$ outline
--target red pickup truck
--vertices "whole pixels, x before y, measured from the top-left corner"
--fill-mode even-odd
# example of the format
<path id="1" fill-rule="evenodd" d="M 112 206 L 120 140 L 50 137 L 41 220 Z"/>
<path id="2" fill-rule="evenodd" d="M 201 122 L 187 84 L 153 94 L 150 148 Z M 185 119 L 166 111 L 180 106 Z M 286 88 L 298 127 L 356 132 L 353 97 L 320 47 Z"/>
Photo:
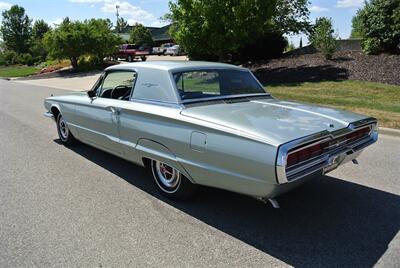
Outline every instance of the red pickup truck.
<path id="1" fill-rule="evenodd" d="M 139 58 L 143 61 L 147 60 L 146 59 L 146 56 L 150 54 L 150 50 L 149 48 L 141 47 L 137 45 L 131 44 L 124 44 L 119 47 L 119 51 L 114 54 L 114 58 L 122 58 L 130 62 L 131 62 L 135 59 Z"/>

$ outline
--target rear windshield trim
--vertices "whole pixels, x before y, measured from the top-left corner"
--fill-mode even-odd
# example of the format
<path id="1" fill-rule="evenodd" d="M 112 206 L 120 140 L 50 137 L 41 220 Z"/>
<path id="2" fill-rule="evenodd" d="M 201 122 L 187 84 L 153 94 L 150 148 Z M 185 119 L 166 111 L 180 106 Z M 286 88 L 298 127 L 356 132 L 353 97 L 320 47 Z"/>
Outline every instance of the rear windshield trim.
<path id="1" fill-rule="evenodd" d="M 204 102 L 208 101 L 219 100 L 223 100 L 239 98 L 253 97 L 262 96 L 272 96 L 268 93 L 253 93 L 251 94 L 245 94 L 229 95 L 213 97 L 204 98 L 200 98 L 183 100 L 182 101 L 183 104 L 188 103 Z"/>

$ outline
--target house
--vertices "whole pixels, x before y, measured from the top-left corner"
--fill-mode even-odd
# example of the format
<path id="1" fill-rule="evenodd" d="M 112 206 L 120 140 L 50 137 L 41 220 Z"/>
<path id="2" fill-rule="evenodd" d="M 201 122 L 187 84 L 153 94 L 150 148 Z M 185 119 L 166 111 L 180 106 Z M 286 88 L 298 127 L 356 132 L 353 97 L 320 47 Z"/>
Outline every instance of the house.
<path id="1" fill-rule="evenodd" d="M 174 41 L 171 36 L 170 37 L 169 30 L 171 25 L 165 25 L 167 26 L 159 27 L 146 27 L 150 32 L 152 36 L 154 42 L 154 46 L 159 46 L 165 43 L 174 43 Z M 118 34 L 124 41 L 128 41 L 129 39 L 129 34 L 131 30 L 134 26 L 128 26 L 123 33 Z"/>

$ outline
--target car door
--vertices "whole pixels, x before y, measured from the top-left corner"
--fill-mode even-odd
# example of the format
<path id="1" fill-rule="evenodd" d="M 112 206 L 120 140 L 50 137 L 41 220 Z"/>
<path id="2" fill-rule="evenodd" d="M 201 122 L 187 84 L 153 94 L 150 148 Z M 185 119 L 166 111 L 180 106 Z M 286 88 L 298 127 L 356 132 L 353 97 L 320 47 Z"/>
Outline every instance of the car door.
<path id="1" fill-rule="evenodd" d="M 76 106 L 76 110 L 75 117 L 77 125 L 79 125 L 79 137 L 85 142 L 110 152 L 117 155 L 123 155 L 120 143 L 118 122 L 122 103 L 125 102 L 124 99 L 128 100 L 132 90 L 134 82 L 136 78 L 135 72 L 131 71 L 111 71 L 104 74 L 94 89 L 96 92 L 96 96 L 92 98 L 88 97 Z"/>

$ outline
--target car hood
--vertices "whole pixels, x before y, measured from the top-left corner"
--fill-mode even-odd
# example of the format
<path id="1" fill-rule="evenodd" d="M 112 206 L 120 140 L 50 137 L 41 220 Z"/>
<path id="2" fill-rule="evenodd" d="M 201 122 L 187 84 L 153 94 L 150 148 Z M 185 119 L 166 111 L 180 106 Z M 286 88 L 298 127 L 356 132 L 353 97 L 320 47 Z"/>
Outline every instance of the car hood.
<path id="1" fill-rule="evenodd" d="M 365 116 L 346 111 L 329 108 L 277 100 L 272 98 L 241 102 L 225 103 L 188 107 L 182 110 L 181 115 L 202 120 L 220 125 L 259 137 L 275 145 L 283 144 L 292 140 L 327 130 L 331 132 L 346 127 L 351 123 L 366 118 Z"/>

